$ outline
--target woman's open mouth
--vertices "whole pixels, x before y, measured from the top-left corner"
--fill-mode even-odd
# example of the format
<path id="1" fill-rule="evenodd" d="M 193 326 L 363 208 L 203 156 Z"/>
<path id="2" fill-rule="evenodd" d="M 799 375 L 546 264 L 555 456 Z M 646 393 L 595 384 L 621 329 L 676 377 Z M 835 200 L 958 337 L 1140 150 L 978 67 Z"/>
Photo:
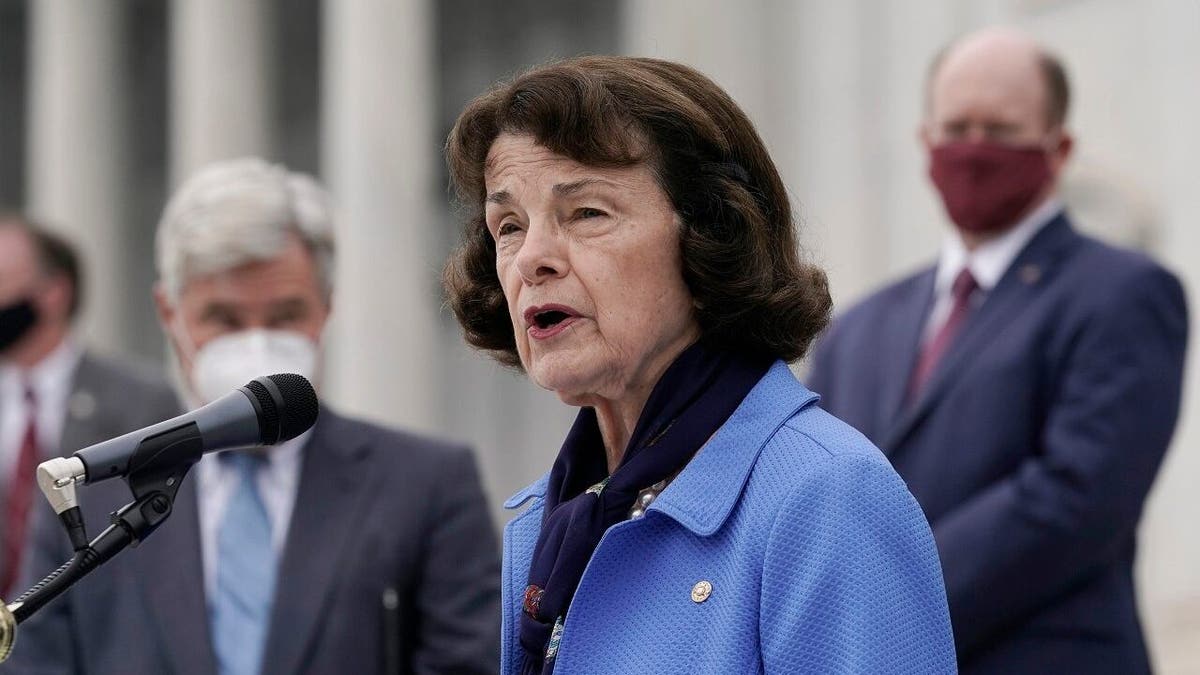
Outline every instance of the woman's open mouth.
<path id="1" fill-rule="evenodd" d="M 544 305 L 529 308 L 525 312 L 525 319 L 528 327 L 527 331 L 531 338 L 541 340 L 550 338 L 560 333 L 577 320 L 580 315 L 570 307 L 562 305 Z"/>

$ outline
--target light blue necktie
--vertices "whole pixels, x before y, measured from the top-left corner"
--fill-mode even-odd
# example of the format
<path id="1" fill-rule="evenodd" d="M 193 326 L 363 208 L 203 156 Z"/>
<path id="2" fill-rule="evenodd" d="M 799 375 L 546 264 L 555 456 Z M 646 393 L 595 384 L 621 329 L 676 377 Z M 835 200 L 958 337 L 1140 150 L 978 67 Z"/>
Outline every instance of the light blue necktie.
<path id="1" fill-rule="evenodd" d="M 257 472 L 266 460 L 262 456 L 245 452 L 227 452 L 220 459 L 237 470 L 237 485 L 221 521 L 217 537 L 217 571 L 215 596 L 211 604 L 210 620 L 219 675 L 256 675 L 260 672 L 276 578 L 276 558 L 271 541 L 271 524 L 257 485 Z"/>

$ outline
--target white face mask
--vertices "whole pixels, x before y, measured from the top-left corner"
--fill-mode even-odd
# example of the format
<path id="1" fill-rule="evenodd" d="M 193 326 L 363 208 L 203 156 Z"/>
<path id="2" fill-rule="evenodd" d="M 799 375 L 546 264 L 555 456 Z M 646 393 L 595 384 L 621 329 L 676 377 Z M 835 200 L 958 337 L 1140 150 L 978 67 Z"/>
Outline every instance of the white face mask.
<path id="1" fill-rule="evenodd" d="M 205 404 L 213 401 L 258 377 L 282 373 L 293 373 L 301 375 L 317 386 L 316 378 L 318 347 L 310 338 L 298 332 L 257 329 L 251 329 L 221 336 L 210 341 L 195 353 L 192 360 L 191 381 L 193 392 Z"/>

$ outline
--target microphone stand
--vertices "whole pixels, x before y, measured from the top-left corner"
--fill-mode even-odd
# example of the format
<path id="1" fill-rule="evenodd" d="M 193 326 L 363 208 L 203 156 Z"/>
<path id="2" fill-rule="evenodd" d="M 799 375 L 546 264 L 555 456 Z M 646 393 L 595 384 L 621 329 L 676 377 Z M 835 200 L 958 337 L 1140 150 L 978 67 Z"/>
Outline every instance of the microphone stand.
<path id="1" fill-rule="evenodd" d="M 111 524 L 93 540 L 88 543 L 81 510 L 74 502 L 73 484 L 86 475 L 77 469 L 73 474 L 41 485 L 58 513 L 74 547 L 74 556 L 7 606 L 0 600 L 0 663 L 8 658 L 15 642 L 17 626 L 99 566 L 130 546 L 136 546 L 152 533 L 170 516 L 178 488 L 189 470 L 202 456 L 204 448 L 198 428 L 194 423 L 144 439 L 130 459 L 125 478 L 135 500 L 111 514 Z M 54 496 L 47 487 L 70 492 L 68 497 Z M 57 507 L 58 502 L 69 505 L 64 510 Z M 81 468 L 83 463 L 75 459 L 71 461 Z"/>

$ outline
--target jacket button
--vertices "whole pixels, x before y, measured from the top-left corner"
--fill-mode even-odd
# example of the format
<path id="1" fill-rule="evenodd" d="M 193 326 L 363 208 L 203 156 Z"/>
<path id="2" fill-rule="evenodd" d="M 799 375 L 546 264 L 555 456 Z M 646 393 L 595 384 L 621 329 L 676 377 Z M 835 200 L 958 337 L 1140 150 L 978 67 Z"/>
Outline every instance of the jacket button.
<path id="1" fill-rule="evenodd" d="M 691 590 L 691 600 L 696 603 L 701 603 L 707 600 L 711 595 L 713 588 L 712 584 L 708 580 L 703 580 L 696 583 Z"/>

